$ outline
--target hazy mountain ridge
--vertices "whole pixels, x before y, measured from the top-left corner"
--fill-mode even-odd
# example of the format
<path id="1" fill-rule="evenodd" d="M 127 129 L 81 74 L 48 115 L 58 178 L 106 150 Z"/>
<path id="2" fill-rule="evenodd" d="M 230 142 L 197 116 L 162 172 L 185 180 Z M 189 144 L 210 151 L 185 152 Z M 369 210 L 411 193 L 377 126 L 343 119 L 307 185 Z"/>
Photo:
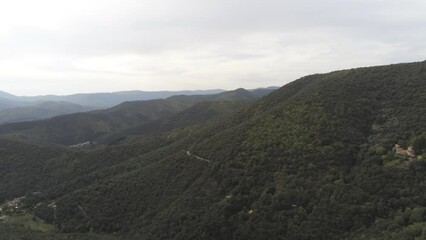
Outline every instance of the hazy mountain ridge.
<path id="1" fill-rule="evenodd" d="M 55 102 L 51 101 L 51 102 L 34 103 L 29 106 L 24 106 L 5 109 L 0 111 L 0 124 L 15 122 L 32 121 L 50 118 L 56 116 L 74 113 L 79 112 L 85 112 L 94 110 L 97 108 L 90 107 L 86 107 L 79 105 L 66 102 Z"/>
<path id="2" fill-rule="evenodd" d="M 53 95 L 43 96 L 23 97 L 17 96 L 4 92 L 0 92 L 0 124 L 26 121 L 30 121 L 46 119 L 56 116 L 81 112 L 86 112 L 92 110 L 104 108 L 109 108 L 124 102 L 133 101 L 138 101 L 168 98 L 172 96 L 210 95 L 219 93 L 225 90 L 215 89 L 213 90 L 187 91 L 160 91 L 156 92 L 140 91 L 133 91 L 106 93 L 99 93 L 77 94 L 65 96 L 57 96 Z M 276 87 L 268 87 L 249 90 L 258 97 L 264 96 L 277 89 Z"/>
<path id="3" fill-rule="evenodd" d="M 64 101 L 72 103 L 81 105 L 92 106 L 102 108 L 107 108 L 112 107 L 123 102 L 130 101 L 161 99 L 167 98 L 176 95 L 204 95 L 215 94 L 226 91 L 224 90 L 219 89 L 215 90 L 207 90 L 185 91 L 151 91 L 126 91 L 122 92 L 102 93 L 86 93 L 63 96 L 48 95 L 46 96 L 20 97 L 20 99 L 28 101 Z"/>
<path id="4" fill-rule="evenodd" d="M 77 94 L 60 96 L 56 95 L 36 96 L 16 96 L 0 90 L 0 124 L 11 122 L 30 121 L 42 119 L 47 119 L 51 117 L 79 112 L 84 112 L 101 108 L 109 108 L 127 101 L 161 99 L 176 95 L 188 95 L 211 94 L 219 93 L 225 90 L 215 90 L 185 91 L 160 91 L 156 92 L 140 91 L 133 91 L 106 93 L 97 93 Z"/>
<path id="5" fill-rule="evenodd" d="M 0 91 L 0 98 L 6 99 L 10 99 L 15 100 L 17 97 L 13 95 L 3 91 Z"/>
<path id="6" fill-rule="evenodd" d="M 24 106 L 29 104 L 27 102 L 17 101 L 2 97 L 0 97 L 0 110 L 12 108 Z"/>
<path id="7" fill-rule="evenodd" d="M 30 102 L 51 101 L 67 102 L 82 105 L 96 107 L 111 107 L 126 101 L 151 100 L 154 99 L 162 99 L 178 95 L 209 95 L 221 93 L 227 91 L 222 89 L 213 89 L 209 90 L 193 90 L 171 91 L 140 91 L 140 90 L 103 93 L 80 93 L 68 95 L 51 95 L 29 96 L 17 96 L 6 92 L 0 91 L 0 98 L 18 101 Z M 260 96 L 266 95 L 280 87 L 271 87 L 251 89 L 247 90 Z M 256 94 L 258 92 L 261 92 L 262 94 Z"/>
<path id="8" fill-rule="evenodd" d="M 199 102 L 208 101 L 239 101 L 241 100 L 252 101 L 259 98 L 249 91 L 241 89 L 210 95 L 173 96 L 169 98 L 153 100 L 125 102 L 109 109 L 93 111 L 86 113 L 79 113 L 55 117 L 51 119 L 29 122 L 13 123 L 0 126 L 0 134 L 17 139 L 41 142 L 58 143 L 56 144 L 70 145 L 88 141 L 96 141 L 109 134 L 129 127 L 133 127 L 139 125 L 161 118 L 167 117 L 184 110 Z"/>

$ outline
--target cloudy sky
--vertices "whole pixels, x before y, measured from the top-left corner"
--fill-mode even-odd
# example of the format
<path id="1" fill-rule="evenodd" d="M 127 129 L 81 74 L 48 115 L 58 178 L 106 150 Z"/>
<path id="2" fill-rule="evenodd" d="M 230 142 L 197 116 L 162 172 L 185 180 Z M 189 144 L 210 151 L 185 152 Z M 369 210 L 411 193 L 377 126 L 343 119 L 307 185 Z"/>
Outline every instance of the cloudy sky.
<path id="1" fill-rule="evenodd" d="M 329 0 L 325 1 L 311 0 L 69 0 L 14 0 L 1 2 L 0 8 L 0 89 L 18 95 L 67 94 L 79 92 L 104 92 L 124 90 L 169 90 L 221 88 L 230 89 L 240 87 L 251 88 L 274 85 L 279 86 L 308 74 L 356 67 L 403 62 L 422 61 L 426 59 L 426 0 Z"/>

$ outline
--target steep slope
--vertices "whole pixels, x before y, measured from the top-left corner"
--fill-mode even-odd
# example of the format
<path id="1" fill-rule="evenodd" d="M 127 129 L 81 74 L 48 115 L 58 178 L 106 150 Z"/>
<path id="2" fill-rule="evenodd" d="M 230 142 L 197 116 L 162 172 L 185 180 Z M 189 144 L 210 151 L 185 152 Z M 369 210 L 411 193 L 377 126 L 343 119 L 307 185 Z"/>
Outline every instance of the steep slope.
<path id="1" fill-rule="evenodd" d="M 62 160 L 70 158 L 74 154 L 65 149 L 51 146 L 43 146 L 8 140 L 6 139 L 0 139 L 0 156 L 1 162 L 0 173 L 0 180 L 2 184 L 0 184 L 0 203 L 4 202 L 7 199 L 11 199 L 14 197 L 22 196 L 29 192 L 39 191 L 40 189 L 44 189 L 48 186 L 54 185 L 56 181 L 50 182 L 54 177 L 55 173 L 59 174 L 55 176 L 60 176 L 62 171 L 66 171 L 65 165 Z"/>
<path id="2" fill-rule="evenodd" d="M 163 118 L 141 125 L 124 129 L 124 130 L 113 133 L 104 140 L 105 143 L 110 143 L 119 141 L 121 139 L 134 135 L 142 135 L 159 134 L 178 129 L 182 129 L 195 124 L 202 124 L 206 121 L 222 116 L 222 115 L 227 116 L 249 105 L 252 101 L 243 100 L 233 101 L 207 101 L 194 104 L 193 106 L 183 111 L 169 117 Z"/>
<path id="3" fill-rule="evenodd" d="M 100 171 L 96 176 L 109 176 L 102 181 L 61 197 L 58 217 L 63 221 L 72 224 L 80 214 L 72 210 L 70 203 L 77 200 L 85 208 L 92 220 L 85 222 L 99 231 L 115 231 L 132 232 L 141 239 L 191 239 L 203 236 L 207 239 L 277 239 L 281 238 L 298 239 L 341 239 L 369 227 L 373 229 L 377 219 L 384 218 L 393 223 L 392 216 L 407 209 L 424 209 L 426 197 L 421 189 L 425 184 L 425 164 L 423 160 L 407 162 L 394 156 L 389 152 L 394 143 L 408 141 L 426 129 L 426 111 L 425 107 L 426 78 L 425 63 L 416 63 L 342 71 L 306 77 L 287 85 L 248 109 L 227 119 L 172 132 L 165 137 L 170 143 L 115 165 L 116 176 Z M 211 161 L 205 162 L 186 154 L 186 150 Z M 390 166 L 388 161 L 398 161 Z M 408 220 L 401 227 L 411 224 Z"/>
<path id="4" fill-rule="evenodd" d="M 85 107 L 80 105 L 63 102 L 42 102 L 40 103 L 32 104 L 29 106 L 21 107 L 17 107 L 6 109 L 0 111 L 0 124 L 16 122 L 32 121 L 50 118 L 56 116 L 74 113 L 81 112 L 87 112 L 96 109 L 92 107 Z"/>
<path id="5" fill-rule="evenodd" d="M 165 122 L 152 133 L 142 127 L 131 131 L 105 148 L 87 152 L 79 152 L 71 170 L 57 178 L 57 184 L 45 183 L 47 202 L 55 201 L 57 207 L 54 221 L 62 231 L 77 231 L 118 232 L 128 239 L 370 239 L 422 239 L 426 220 L 426 192 L 426 107 L 426 62 L 346 70 L 304 77 L 285 86 L 246 108 L 241 108 L 234 114 L 212 119 L 201 123 L 177 124 L 177 128 L 169 127 Z M 391 149 L 396 142 L 405 147 L 413 144 L 421 158 L 410 159 L 393 153 Z"/>
<path id="6" fill-rule="evenodd" d="M 126 102 L 109 109 L 95 111 L 87 113 L 79 113 L 55 117 L 51 119 L 38 121 L 7 124 L 0 127 L 0 134 L 14 139 L 29 141 L 54 143 L 64 145 L 70 145 L 88 141 L 97 141 L 111 133 L 130 127 L 140 125 L 161 118 L 169 116 L 188 108 L 199 102 L 208 101 L 219 101 L 254 100 L 258 98 L 248 91 L 243 89 L 236 90 L 213 95 L 175 96 L 165 99 L 142 101 Z"/>

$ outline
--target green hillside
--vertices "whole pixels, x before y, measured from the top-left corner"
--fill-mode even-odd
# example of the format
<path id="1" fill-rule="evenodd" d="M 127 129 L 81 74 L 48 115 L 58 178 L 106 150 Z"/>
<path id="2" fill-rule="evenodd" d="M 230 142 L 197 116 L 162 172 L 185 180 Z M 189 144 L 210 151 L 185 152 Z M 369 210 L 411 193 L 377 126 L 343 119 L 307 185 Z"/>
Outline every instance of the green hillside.
<path id="1" fill-rule="evenodd" d="M 34 231 L 26 227 L 19 224 L 0 224 L 0 230 L 2 239 L 13 240 L 22 240 L 26 239 L 37 240 L 116 240 L 113 236 L 102 235 L 96 234 L 89 234 L 85 233 L 81 234 L 77 233 L 69 234 L 57 233 L 55 232 L 49 233 Z"/>
<path id="2" fill-rule="evenodd" d="M 220 111 L 220 105 L 204 103 L 180 113 L 159 116 L 158 120 L 127 129 L 111 130 L 118 135 L 104 148 L 77 152 L 49 146 L 23 146 L 20 154 L 5 149 L 21 146 L 4 139 L 1 160 L 14 156 L 7 168 L 10 181 L 1 181 L 0 186 L 7 199 L 22 196 L 23 192 L 42 191 L 42 196 L 28 195 L 26 205 L 29 209 L 38 204 L 45 206 L 44 210 L 30 211 L 37 216 L 50 221 L 62 232 L 93 232 L 115 234 L 127 239 L 344 239 L 352 240 L 371 239 L 426 239 L 426 101 L 426 62 L 345 70 L 309 76 L 296 80 L 249 106 L 227 107 Z M 28 168 L 29 156 L 36 156 L 39 172 L 49 174 L 50 178 L 31 178 L 32 172 L 21 175 L 21 169 Z M 415 146 L 416 158 L 395 154 L 391 148 L 397 143 L 402 147 Z M 30 178 L 33 183 L 28 185 L 15 181 L 13 176 Z M 120 111 L 120 117 L 132 116 L 134 109 Z M 48 206 L 54 202 L 56 206 L 54 214 Z M 8 129 L 7 135 L 16 133 Z"/>

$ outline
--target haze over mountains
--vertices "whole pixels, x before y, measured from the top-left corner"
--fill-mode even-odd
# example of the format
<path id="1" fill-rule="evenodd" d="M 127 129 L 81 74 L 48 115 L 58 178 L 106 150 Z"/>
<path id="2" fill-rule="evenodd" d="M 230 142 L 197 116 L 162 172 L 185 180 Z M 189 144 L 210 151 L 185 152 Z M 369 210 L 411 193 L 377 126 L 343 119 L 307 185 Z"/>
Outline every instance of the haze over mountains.
<path id="1" fill-rule="evenodd" d="M 66 102 L 86 106 L 101 108 L 111 107 L 126 101 L 146 100 L 155 99 L 161 99 L 176 95 L 196 95 L 213 94 L 223 92 L 224 90 L 217 89 L 215 90 L 185 91 L 130 91 L 106 93 L 85 93 L 61 96 L 57 95 L 31 96 L 17 96 L 4 92 L 0 91 L 0 99 L 7 102 L 11 105 L 20 106 L 36 102 L 52 101 L 57 102 Z"/>
<path id="2" fill-rule="evenodd" d="M 98 109 L 94 107 L 87 107 L 76 104 L 65 102 L 61 102 L 47 101 L 45 102 L 34 103 L 28 104 L 24 104 L 13 107 L 9 106 L 9 107 L 0 111 L 0 124 L 15 122 L 31 121 L 49 118 L 51 117 L 79 112 L 85 112 Z"/>
<path id="3" fill-rule="evenodd" d="M 97 109 L 108 108 L 127 101 L 131 101 L 157 99 L 161 99 L 176 95 L 205 95 L 223 92 L 225 91 L 217 89 L 215 90 L 186 91 L 159 91 L 155 92 L 143 91 L 135 91 L 104 93 L 96 93 L 78 94 L 63 96 L 48 95 L 46 96 L 17 96 L 4 92 L 0 92 L 0 124 L 13 122 L 28 121 L 46 119 L 51 117 L 79 112 L 85 112 Z M 250 90 L 254 94 L 258 96 L 263 96 L 278 88 L 276 87 L 269 87 Z"/>
<path id="4" fill-rule="evenodd" d="M 59 116 L 50 119 L 37 121 L 7 124 L 0 126 L 0 134 L 6 135 L 12 138 L 29 141 L 44 142 L 66 145 L 71 145 L 88 141 L 99 141 L 105 136 L 114 132 L 146 123 L 162 118 L 166 118 L 189 108 L 198 103 L 210 101 L 253 101 L 263 95 L 255 94 L 247 90 L 241 89 L 209 95 L 187 95 L 173 96 L 165 99 L 125 102 L 111 108 L 103 110 Z"/>
<path id="5" fill-rule="evenodd" d="M 18 235 L 35 239 L 146 239 L 278 239 L 418 240 L 426 237 L 426 126 L 426 62 L 352 69 L 308 76 L 290 83 L 260 99 L 252 92 L 242 89 L 204 96 L 176 96 L 160 100 L 126 102 L 109 109 L 61 116 L 45 120 L 4 125 L 0 127 L 0 202 L 5 202 L 0 207 L 12 211 L 7 206 L 15 198 L 24 196 L 17 204 L 21 215 L 8 212 L 4 219 L 22 224 L 0 223 L 0 229 L 4 235 L 11 238 Z M 415 157 L 392 152 L 396 142 L 403 148 L 414 145 Z M 59 230 L 35 231 L 27 226 L 35 225 Z M 71 146 L 85 141 L 96 141 L 88 148 Z M 35 219 L 29 225 L 22 216 Z"/>
<path id="6" fill-rule="evenodd" d="M 155 99 L 160 99 L 165 98 L 176 95 L 198 95 L 213 94 L 225 91 L 220 89 L 216 89 L 214 90 L 184 91 L 126 91 L 122 92 L 102 93 L 86 93 L 69 95 L 61 96 L 52 95 L 40 96 L 34 96 L 26 97 L 28 96 L 19 97 L 8 94 L 1 94 L 0 97 L 3 95 L 6 98 L 12 100 L 33 102 L 38 101 L 62 101 L 81 105 L 86 106 L 90 106 L 94 107 L 103 108 L 111 107 L 126 101 L 146 100 Z"/>

